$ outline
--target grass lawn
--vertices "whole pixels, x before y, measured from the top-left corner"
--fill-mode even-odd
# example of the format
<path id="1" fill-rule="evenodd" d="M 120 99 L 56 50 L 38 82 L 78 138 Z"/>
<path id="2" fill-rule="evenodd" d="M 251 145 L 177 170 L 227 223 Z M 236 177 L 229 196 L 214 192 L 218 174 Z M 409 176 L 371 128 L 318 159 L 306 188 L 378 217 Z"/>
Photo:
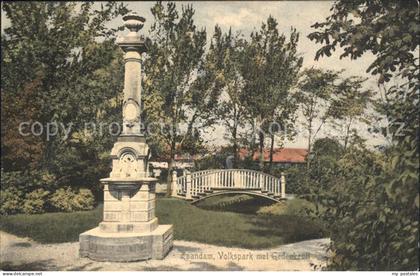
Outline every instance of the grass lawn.
<path id="1" fill-rule="evenodd" d="M 223 212 L 204 209 L 190 204 L 182 200 L 170 198 L 158 198 L 156 214 L 160 224 L 174 224 L 175 239 L 193 241 L 226 246 L 234 246 L 248 248 L 267 248 L 286 243 L 323 237 L 323 231 L 318 223 L 304 217 L 286 214 L 282 215 L 268 215 L 252 213 Z M 68 213 L 51 213 L 36 215 L 21 215 L 5 216 L 1 217 L 0 229 L 6 232 L 25 237 L 29 237 L 41 243 L 54 243 L 78 241 L 78 234 L 97 226 L 102 219 L 102 208 L 99 207 L 91 211 Z"/>

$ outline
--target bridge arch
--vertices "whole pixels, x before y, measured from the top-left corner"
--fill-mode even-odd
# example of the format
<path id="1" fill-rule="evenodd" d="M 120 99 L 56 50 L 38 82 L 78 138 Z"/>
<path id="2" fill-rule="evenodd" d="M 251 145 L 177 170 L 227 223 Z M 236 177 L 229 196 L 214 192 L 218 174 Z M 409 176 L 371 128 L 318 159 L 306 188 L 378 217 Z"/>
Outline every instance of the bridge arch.
<path id="1" fill-rule="evenodd" d="M 262 193 L 247 191 L 243 191 L 237 190 L 239 191 L 224 191 L 214 192 L 209 194 L 192 200 L 191 204 L 195 204 L 196 203 L 212 197 L 229 194 L 243 194 L 255 196 L 264 198 L 272 201 L 276 203 L 281 202 L 281 199 L 279 198 L 275 198 L 271 196 L 266 195 Z"/>
<path id="2" fill-rule="evenodd" d="M 175 172 L 172 178 L 172 196 L 179 197 L 190 200 L 194 203 L 206 198 L 222 194 L 236 193 L 247 194 L 264 197 L 272 200 L 278 202 L 282 199 L 286 199 L 286 184 L 284 174 L 280 178 L 258 171 L 243 169 L 224 169 L 222 170 L 209 170 L 199 171 L 191 173 L 187 172 L 185 175 L 178 178 Z"/>

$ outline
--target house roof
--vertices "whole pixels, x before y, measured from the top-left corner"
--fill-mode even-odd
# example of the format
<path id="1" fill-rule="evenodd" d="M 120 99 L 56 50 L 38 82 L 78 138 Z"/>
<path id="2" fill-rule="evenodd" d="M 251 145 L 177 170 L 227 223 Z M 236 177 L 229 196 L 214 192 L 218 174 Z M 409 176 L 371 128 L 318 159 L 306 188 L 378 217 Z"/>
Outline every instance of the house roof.
<path id="1" fill-rule="evenodd" d="M 307 149 L 301 148 L 275 148 L 273 154 L 273 163 L 306 163 L 305 159 L 308 153 Z M 264 149 L 263 153 L 265 162 L 269 162 L 270 158 L 270 149 Z M 244 159 L 248 154 L 248 149 L 240 149 L 239 154 L 240 159 Z M 256 150 L 251 158 L 255 161 L 259 161 L 259 152 L 260 151 Z"/>

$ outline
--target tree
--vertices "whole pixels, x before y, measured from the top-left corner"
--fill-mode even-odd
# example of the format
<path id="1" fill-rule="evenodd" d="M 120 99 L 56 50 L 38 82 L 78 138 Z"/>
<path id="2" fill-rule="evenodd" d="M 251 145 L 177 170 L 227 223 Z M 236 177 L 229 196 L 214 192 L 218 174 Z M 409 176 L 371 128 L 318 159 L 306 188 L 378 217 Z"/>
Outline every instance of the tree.
<path id="1" fill-rule="evenodd" d="M 194 130 L 208 127 L 214 123 L 212 110 L 216 103 L 217 82 L 209 70 L 205 70 L 205 55 L 206 31 L 197 29 L 193 19 L 194 13 L 192 6 L 183 6 L 180 13 L 176 8 L 175 3 L 169 2 L 165 6 L 159 1 L 151 10 L 154 17 L 154 21 L 151 27 L 149 49 L 145 61 L 144 96 L 146 118 L 149 122 L 159 122 L 163 124 L 163 131 L 156 133 L 169 149 L 169 173 L 174 166 L 174 159 L 177 149 L 191 137 L 195 137 Z M 183 126 L 187 130 L 183 133 L 178 130 Z M 172 193 L 168 185 L 168 194 Z"/>
<path id="2" fill-rule="evenodd" d="M 208 57 L 210 57 L 213 65 L 209 69 L 213 71 L 215 75 L 220 81 L 222 91 L 217 112 L 218 118 L 226 128 L 227 136 L 232 145 L 232 150 L 234 158 L 234 165 L 237 165 L 239 155 L 240 135 L 240 131 L 247 123 L 250 120 L 249 113 L 246 106 L 243 102 L 244 94 L 243 88 L 244 84 L 243 78 L 241 74 L 241 56 L 244 52 L 244 45 L 247 43 L 237 35 L 232 34 L 231 28 L 227 34 L 222 34 L 220 27 L 216 26 L 213 38 L 209 50 Z"/>
<path id="3" fill-rule="evenodd" d="M 273 118 L 273 122 L 267 126 L 270 137 L 269 166 L 268 170 L 271 170 L 273 162 L 273 158 L 275 139 L 280 137 L 280 147 L 283 147 L 285 139 L 292 139 L 297 133 L 293 131 L 297 117 L 297 111 L 299 106 L 298 101 L 298 94 L 294 89 L 295 84 L 293 84 L 293 89 L 291 85 L 288 90 L 283 90 L 280 94 L 281 100 L 279 100 L 279 104 L 274 111 Z"/>
<path id="4" fill-rule="evenodd" d="M 332 238 L 332 249 L 335 253 L 330 265 L 331 269 L 392 270 L 413 270 L 419 267 L 417 251 L 419 205 L 418 182 L 419 156 L 418 142 L 419 136 L 418 118 L 419 102 L 419 59 L 415 52 L 418 48 L 419 32 L 417 1 L 373 1 L 360 0 L 356 1 L 335 1 L 331 10 L 332 14 L 324 22 L 313 24 L 314 29 L 320 29 L 310 34 L 309 38 L 324 45 L 317 52 L 316 59 L 324 55 L 328 56 L 340 46 L 345 52 L 340 56 L 356 59 L 366 53 L 372 53 L 375 57 L 374 62 L 368 67 L 367 71 L 379 76 L 378 85 L 383 87 L 388 81 L 399 79 L 403 82 L 401 86 L 392 86 L 385 90 L 387 99 L 385 115 L 390 123 L 386 128 L 394 140 L 393 146 L 387 149 L 384 155 L 377 157 L 365 149 L 348 151 L 346 164 L 340 175 L 352 177 L 336 177 L 341 184 L 335 186 L 337 190 L 331 190 L 320 200 L 326 208 L 322 216 L 331 228 Z M 365 158 L 366 162 L 360 163 Z"/>
<path id="5" fill-rule="evenodd" d="M 45 2 L 18 3 L 16 2 L 2 3 L 2 8 L 11 23 L 2 36 L 2 74 L 1 91 L 3 99 L 2 104 L 2 165 L 8 170 L 42 169 L 58 175 L 59 182 L 68 183 L 72 182 L 81 185 L 95 185 L 99 177 L 95 169 L 107 170 L 101 150 L 107 147 L 111 139 L 107 138 L 84 134 L 84 123 L 103 119 L 120 109 L 116 101 L 123 82 L 121 54 L 114 42 L 117 29 L 110 29 L 105 26 L 112 19 L 128 11 L 123 4 L 112 2 L 102 4 L 96 9 L 93 3 Z M 22 138 L 18 132 L 19 123 L 27 121 L 38 122 L 44 127 L 44 134 L 38 137 L 30 136 Z M 46 124 L 55 122 L 65 127 L 68 131 L 66 140 L 62 127 L 55 129 L 59 135 L 51 136 L 44 135 Z M 86 167 L 93 168 L 90 173 Z"/>
<path id="6" fill-rule="evenodd" d="M 419 59 L 417 53 L 420 34 L 418 20 L 417 1 L 413 0 L 401 1 L 372 1 L 359 0 L 350 2 L 342 1 L 336 1 L 331 8 L 332 13 L 323 23 L 316 23 L 312 27 L 320 30 L 311 33 L 308 37 L 318 43 L 325 44 L 317 51 L 315 59 L 318 59 L 324 55 L 328 56 L 340 46 L 344 51 L 340 58 L 348 57 L 356 59 L 367 53 L 373 54 L 376 58 L 372 64 L 366 70 L 374 75 L 379 75 L 378 84 L 383 86 L 392 79 L 400 79 L 402 83 L 399 87 L 393 86 L 385 90 L 388 103 L 392 110 L 385 113 L 391 123 L 388 127 L 392 129 L 391 133 L 397 131 L 401 123 L 405 125 L 405 137 L 410 136 L 411 142 L 418 138 L 418 128 L 417 111 L 419 106 L 418 95 L 419 87 L 418 76 L 420 71 L 419 66 Z M 395 136 L 396 140 L 404 140 L 403 136 Z"/>
<path id="7" fill-rule="evenodd" d="M 286 103 L 287 96 L 297 79 L 298 73 L 302 64 L 302 58 L 297 55 L 297 45 L 299 36 L 296 30 L 292 28 L 288 42 L 284 34 L 279 34 L 277 27 L 278 23 L 274 18 L 270 16 L 265 24 L 263 23 L 259 32 L 253 32 L 251 35 L 251 40 L 248 46 L 245 50 L 242 61 L 242 75 L 245 82 L 244 89 L 246 97 L 244 99 L 247 107 L 252 115 L 256 120 L 259 128 L 258 133 L 260 161 L 260 168 L 262 169 L 264 164 L 263 155 L 265 135 L 263 129 L 266 126 L 274 119 L 281 105 Z M 290 115 L 283 112 L 283 116 Z"/>
<path id="8" fill-rule="evenodd" d="M 330 70 L 324 71 L 320 69 L 312 68 L 304 70 L 301 74 L 301 78 L 299 82 L 299 96 L 298 94 L 300 109 L 304 118 L 303 126 L 306 128 L 308 135 L 307 145 L 308 149 L 308 156 L 311 152 L 312 144 L 318 134 L 329 118 L 330 120 L 335 112 L 335 106 L 333 103 L 334 93 L 337 92 L 335 84 L 339 76 L 339 72 L 332 71 Z M 317 121 L 319 121 L 318 126 L 314 129 L 315 125 Z M 310 163 L 308 160 L 308 167 Z"/>
<path id="9" fill-rule="evenodd" d="M 357 123 L 361 123 L 370 124 L 369 116 L 366 115 L 366 110 L 372 102 L 373 91 L 363 89 L 363 84 L 366 80 L 359 77 L 352 76 L 341 81 L 337 86 L 337 91 L 339 91 L 337 97 L 332 104 L 335 106 L 336 113 L 334 115 L 335 120 L 333 122 L 337 127 L 337 125 L 341 126 L 339 130 L 340 132 L 344 129 L 343 140 L 344 150 L 346 150 L 351 136 L 357 136 L 357 129 L 353 127 Z"/>

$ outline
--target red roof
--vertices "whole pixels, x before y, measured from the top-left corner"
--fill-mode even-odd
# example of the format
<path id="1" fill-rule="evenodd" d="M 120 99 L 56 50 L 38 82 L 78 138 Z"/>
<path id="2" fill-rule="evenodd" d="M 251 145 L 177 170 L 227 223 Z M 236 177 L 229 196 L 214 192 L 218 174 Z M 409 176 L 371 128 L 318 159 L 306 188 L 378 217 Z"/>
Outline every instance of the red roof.
<path id="1" fill-rule="evenodd" d="M 307 155 L 307 149 L 301 148 L 278 148 L 274 149 L 273 156 L 273 162 L 278 163 L 305 163 L 305 159 Z M 270 158 L 270 149 L 264 149 L 263 153 L 265 162 L 269 162 Z M 244 159 L 248 154 L 248 149 L 240 149 L 239 153 L 240 159 Z M 259 159 L 259 150 L 256 150 L 253 155 L 253 160 L 258 161 Z"/>

